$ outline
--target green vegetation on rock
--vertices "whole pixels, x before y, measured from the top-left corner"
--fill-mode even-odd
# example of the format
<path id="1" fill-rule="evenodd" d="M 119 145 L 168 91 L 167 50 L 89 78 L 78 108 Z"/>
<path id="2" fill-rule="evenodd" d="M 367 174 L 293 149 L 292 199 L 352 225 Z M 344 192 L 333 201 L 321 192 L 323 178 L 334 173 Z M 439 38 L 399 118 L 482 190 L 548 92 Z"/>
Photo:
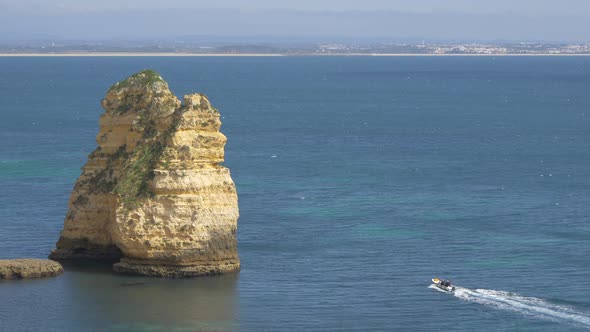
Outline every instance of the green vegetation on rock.
<path id="1" fill-rule="evenodd" d="M 135 74 L 120 82 L 116 83 L 110 87 L 109 92 L 115 89 L 121 89 L 128 86 L 133 85 L 145 86 L 150 87 L 157 83 L 166 83 L 162 77 L 155 70 L 147 69 Z"/>
<path id="2" fill-rule="evenodd" d="M 119 195 L 121 200 L 127 208 L 135 207 L 139 199 L 153 197 L 153 192 L 150 183 L 154 176 L 154 170 L 160 161 L 162 167 L 166 168 L 169 162 L 163 155 L 167 140 L 174 134 L 178 127 L 178 118 L 176 117 L 168 129 L 159 135 L 153 121 L 145 114 L 140 114 L 138 120 L 138 125 L 143 132 L 143 140 L 139 142 L 123 166 L 123 171 L 115 188 L 114 192 Z"/>
<path id="3" fill-rule="evenodd" d="M 163 150 L 163 146 L 159 141 L 149 145 L 141 145 L 135 148 L 131 156 L 126 162 L 123 167 L 123 173 L 117 185 L 113 191 L 119 195 L 122 202 L 128 207 L 134 207 L 138 199 L 143 198 L 151 197 L 153 193 L 149 185 L 154 176 L 153 170 Z"/>
<path id="4" fill-rule="evenodd" d="M 132 151 L 128 151 L 126 146 L 121 146 L 114 154 L 104 155 L 99 148 L 93 153 L 93 157 L 104 158 L 108 156 L 108 160 L 105 168 L 95 174 L 88 180 L 98 192 L 116 194 L 125 209 L 129 210 L 137 206 L 138 202 L 154 195 L 151 183 L 154 177 L 154 168 L 159 167 L 168 168 L 171 159 L 164 152 L 167 142 L 176 131 L 179 125 L 181 109 L 177 98 L 168 91 L 167 84 L 159 74 L 152 70 L 143 70 L 112 86 L 103 103 L 106 110 L 114 116 L 135 115 L 131 130 L 142 135 Z M 156 127 L 168 125 L 166 130 Z"/>
<path id="5" fill-rule="evenodd" d="M 117 180 L 114 175 L 114 163 L 115 163 L 127 157 L 126 144 L 118 148 L 115 152 L 108 157 L 107 163 L 105 168 L 93 174 L 93 176 L 86 180 L 79 183 L 82 184 L 90 183 L 94 189 L 94 192 L 105 193 L 109 193 L 113 191 L 117 184 Z M 102 153 L 100 148 L 97 148 L 90 156 L 90 158 L 101 158 L 108 155 Z M 73 203 L 77 205 L 86 204 L 86 202 L 76 200 L 77 201 Z"/>

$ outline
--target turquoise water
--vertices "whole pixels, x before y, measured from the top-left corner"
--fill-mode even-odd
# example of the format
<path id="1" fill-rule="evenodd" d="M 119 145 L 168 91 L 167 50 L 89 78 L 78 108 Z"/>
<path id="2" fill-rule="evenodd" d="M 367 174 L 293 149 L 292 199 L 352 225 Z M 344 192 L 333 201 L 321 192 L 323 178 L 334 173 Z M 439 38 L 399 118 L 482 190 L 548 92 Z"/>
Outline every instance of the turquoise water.
<path id="1" fill-rule="evenodd" d="M 225 158 L 239 191 L 241 215 L 238 232 L 243 270 L 239 274 L 186 280 L 166 280 L 112 275 L 107 268 L 67 268 L 65 275 L 52 279 L 0 283 L 0 330 L 93 331 L 292 331 L 296 330 L 527 331 L 574 331 L 590 329 L 590 245 L 590 203 L 590 57 L 411 57 L 389 58 L 355 57 L 213 58 L 90 58 L 0 58 L 0 258 L 46 257 L 58 237 L 67 208 L 68 195 L 88 155 L 94 148 L 101 100 L 110 84 L 146 67 L 159 71 L 178 95 L 197 91 L 206 93 L 223 115 L 223 132 L 229 137 Z M 427 287 L 433 276 L 450 277 L 460 288 L 454 296 Z"/>

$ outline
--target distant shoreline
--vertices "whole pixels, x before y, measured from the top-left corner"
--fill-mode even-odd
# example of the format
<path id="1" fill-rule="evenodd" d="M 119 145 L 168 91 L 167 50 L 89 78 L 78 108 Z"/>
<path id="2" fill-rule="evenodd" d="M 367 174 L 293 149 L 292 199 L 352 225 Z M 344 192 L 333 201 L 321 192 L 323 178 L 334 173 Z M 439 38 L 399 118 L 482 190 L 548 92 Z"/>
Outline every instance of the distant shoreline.
<path id="1" fill-rule="evenodd" d="M 0 57 L 204 57 L 211 56 L 218 57 L 222 56 L 227 57 L 265 57 L 284 56 L 281 54 L 257 54 L 253 53 L 251 54 L 247 53 L 241 54 L 222 54 L 224 53 L 216 54 L 182 53 L 143 53 L 121 52 L 97 52 L 93 53 L 0 53 Z"/>
<path id="2" fill-rule="evenodd" d="M 96 52 L 92 53 L 0 53 L 0 57 L 314 57 L 331 57 L 335 56 L 342 57 L 359 57 L 363 56 L 370 57 L 483 57 L 504 57 L 551 56 L 583 57 L 590 56 L 590 54 L 552 54 L 548 53 L 544 54 L 426 54 L 404 53 L 386 53 L 382 54 L 376 53 L 345 53 L 317 54 L 313 53 L 305 54 L 254 53 L 242 53 L 238 54 L 218 53 L 205 54 L 201 53 L 144 53 L 122 52 Z"/>

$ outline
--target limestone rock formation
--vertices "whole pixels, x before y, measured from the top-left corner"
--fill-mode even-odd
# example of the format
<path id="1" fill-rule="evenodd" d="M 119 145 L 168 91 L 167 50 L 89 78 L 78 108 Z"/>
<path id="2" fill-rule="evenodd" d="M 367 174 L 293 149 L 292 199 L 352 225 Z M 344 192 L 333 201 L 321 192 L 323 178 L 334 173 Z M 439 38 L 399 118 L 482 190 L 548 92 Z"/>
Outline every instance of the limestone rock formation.
<path id="1" fill-rule="evenodd" d="M 43 259 L 12 259 L 10 260 L 0 260 L 0 279 L 30 279 L 56 276 L 64 272 L 61 265 L 54 261 Z"/>
<path id="2" fill-rule="evenodd" d="M 224 160 L 224 147 L 227 139 L 219 130 L 221 125 L 219 113 L 202 94 L 185 95 L 183 104 L 171 93 L 166 82 L 155 72 L 146 69 L 112 86 L 101 103 L 106 112 L 100 117 L 100 131 L 97 137 L 98 148 L 91 154 L 72 192 L 63 231 L 55 249 L 49 257 L 58 260 L 72 259 L 121 260 L 113 266 L 116 272 L 169 277 L 182 277 L 215 274 L 238 270 L 240 265 L 237 250 L 236 230 L 239 213 L 237 193 L 228 169 L 220 165 Z"/>

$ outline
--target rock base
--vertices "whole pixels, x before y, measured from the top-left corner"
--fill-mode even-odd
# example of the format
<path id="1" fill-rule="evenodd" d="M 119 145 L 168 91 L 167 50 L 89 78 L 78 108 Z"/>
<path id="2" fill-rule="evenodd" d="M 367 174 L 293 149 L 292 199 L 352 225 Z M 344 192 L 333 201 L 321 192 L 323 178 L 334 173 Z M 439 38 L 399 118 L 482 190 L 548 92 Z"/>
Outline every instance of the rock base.
<path id="1" fill-rule="evenodd" d="M 53 277 L 63 273 L 63 267 L 57 262 L 49 260 L 37 259 L 14 259 L 12 260 L 0 260 L 0 279 L 29 279 L 49 277 Z"/>
<path id="2" fill-rule="evenodd" d="M 119 273 L 126 274 L 171 278 L 179 278 L 194 277 L 212 275 L 217 275 L 225 273 L 239 271 L 240 267 L 240 260 L 229 260 L 217 262 L 210 262 L 206 263 L 200 262 L 192 263 L 185 263 L 181 265 L 169 265 L 169 261 L 164 265 L 159 262 L 146 261 L 123 258 L 120 262 L 113 265 L 114 271 Z"/>
<path id="3" fill-rule="evenodd" d="M 115 262 L 119 260 L 121 256 L 121 251 L 114 246 L 108 247 L 95 247 L 84 248 L 68 249 L 53 249 L 49 256 L 48 255 L 49 259 L 57 261 L 76 260 L 105 261 L 110 261 Z"/>

